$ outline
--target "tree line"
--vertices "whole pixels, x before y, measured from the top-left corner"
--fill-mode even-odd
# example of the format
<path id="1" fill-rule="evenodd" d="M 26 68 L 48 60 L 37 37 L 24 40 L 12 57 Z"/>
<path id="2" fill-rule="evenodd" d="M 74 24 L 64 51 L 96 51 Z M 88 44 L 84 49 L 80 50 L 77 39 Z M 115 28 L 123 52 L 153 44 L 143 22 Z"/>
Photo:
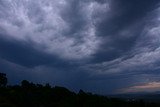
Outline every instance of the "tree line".
<path id="1" fill-rule="evenodd" d="M 160 107 L 160 104 L 156 103 L 146 103 L 142 100 L 134 101 L 126 101 L 121 99 L 115 98 L 110 98 L 106 96 L 103 96 L 85 92 L 82 90 L 81 90 L 77 93 L 71 91 L 64 87 L 55 86 L 53 87 L 48 84 L 44 85 L 40 84 L 35 84 L 26 80 L 23 80 L 20 85 L 12 85 L 14 86 L 7 85 L 7 79 L 6 74 L 2 73 L 0 73 L 0 107 Z"/>

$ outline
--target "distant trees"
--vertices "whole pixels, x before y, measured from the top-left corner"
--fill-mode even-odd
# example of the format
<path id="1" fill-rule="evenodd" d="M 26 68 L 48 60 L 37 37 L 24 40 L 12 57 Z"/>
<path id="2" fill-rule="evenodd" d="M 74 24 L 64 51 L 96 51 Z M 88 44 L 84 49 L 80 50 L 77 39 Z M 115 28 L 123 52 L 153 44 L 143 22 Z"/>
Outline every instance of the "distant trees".
<path id="1" fill-rule="evenodd" d="M 21 86 L 25 88 L 29 87 L 30 85 L 30 83 L 26 80 L 24 80 L 21 82 Z"/>
<path id="2" fill-rule="evenodd" d="M 5 87 L 7 84 L 7 78 L 5 73 L 0 73 L 0 87 Z"/>
<path id="3" fill-rule="evenodd" d="M 35 84 L 26 80 L 21 81 L 21 85 L 10 86 L 4 87 L 2 86 L 6 86 L 7 82 L 7 79 L 6 74 L 2 73 L 0 73 L 0 107 L 160 107 L 160 100 L 158 99 L 157 99 L 158 103 L 154 102 L 152 104 L 150 101 L 148 102 L 141 100 L 129 101 L 124 99 L 105 97 L 107 96 L 102 96 L 86 92 L 82 90 L 79 91 L 79 93 L 75 93 L 71 91 L 64 87 L 54 86 L 54 87 L 49 85 L 49 84 L 44 85 L 40 84 Z"/>

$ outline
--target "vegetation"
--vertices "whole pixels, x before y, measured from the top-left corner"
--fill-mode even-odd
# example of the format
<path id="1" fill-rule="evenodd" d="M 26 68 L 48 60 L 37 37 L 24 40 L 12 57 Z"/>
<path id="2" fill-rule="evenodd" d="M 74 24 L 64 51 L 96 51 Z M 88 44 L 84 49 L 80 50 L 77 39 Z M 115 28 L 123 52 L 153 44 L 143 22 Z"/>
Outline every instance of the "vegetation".
<path id="1" fill-rule="evenodd" d="M 7 79 L 6 74 L 2 73 L 0 73 L 0 87 L 3 87 L 7 85 Z"/>
<path id="2" fill-rule="evenodd" d="M 48 84 L 44 85 L 39 84 L 35 84 L 26 80 L 22 80 L 21 85 L 10 86 L 6 86 L 7 82 L 5 81 L 7 80 L 6 75 L 1 75 L 0 73 L 0 107 L 160 107 L 160 105 L 157 103 L 146 103 L 141 100 L 137 101 L 126 101 L 121 99 L 113 98 L 109 98 L 105 96 L 96 95 L 91 93 L 87 93 L 82 90 L 79 91 L 79 93 L 74 93 L 63 87 L 57 87 L 59 86 L 52 87 Z"/>

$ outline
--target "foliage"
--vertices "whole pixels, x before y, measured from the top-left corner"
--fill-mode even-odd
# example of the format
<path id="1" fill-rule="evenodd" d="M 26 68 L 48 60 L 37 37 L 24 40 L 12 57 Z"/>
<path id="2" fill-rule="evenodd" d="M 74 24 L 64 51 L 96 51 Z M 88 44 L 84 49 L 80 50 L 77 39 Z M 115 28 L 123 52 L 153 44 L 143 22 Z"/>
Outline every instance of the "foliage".
<path id="1" fill-rule="evenodd" d="M 0 107 L 160 107 L 160 104 L 156 103 L 146 103 L 142 100 L 138 101 L 126 101 L 121 99 L 113 98 L 109 98 L 105 96 L 102 96 L 90 93 L 85 92 L 82 90 L 79 91 L 79 93 L 75 93 L 63 87 L 59 87 L 59 86 L 52 87 L 48 84 L 45 85 L 37 84 L 32 83 L 26 80 L 23 80 L 21 84 L 21 85 L 10 86 L 4 87 L 0 87 Z"/>
<path id="2" fill-rule="evenodd" d="M 0 87 L 3 87 L 7 85 L 7 78 L 5 73 L 0 73 Z"/>

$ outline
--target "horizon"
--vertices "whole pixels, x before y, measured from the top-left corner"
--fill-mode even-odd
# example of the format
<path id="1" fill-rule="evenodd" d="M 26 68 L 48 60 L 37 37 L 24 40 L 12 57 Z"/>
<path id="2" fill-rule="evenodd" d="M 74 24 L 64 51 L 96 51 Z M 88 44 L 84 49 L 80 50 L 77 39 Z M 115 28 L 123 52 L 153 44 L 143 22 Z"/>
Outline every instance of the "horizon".
<path id="1" fill-rule="evenodd" d="M 160 0 L 44 0 L 1 0 L 0 3 L 0 72 L 6 73 L 8 78 L 8 83 L 12 85 L 19 84 L 23 80 L 27 80 L 31 82 L 43 84 L 48 83 L 54 86 L 61 86 L 77 92 L 81 89 L 86 92 L 90 92 L 102 95 L 121 93 L 155 92 L 160 91 L 160 43 Z"/>

